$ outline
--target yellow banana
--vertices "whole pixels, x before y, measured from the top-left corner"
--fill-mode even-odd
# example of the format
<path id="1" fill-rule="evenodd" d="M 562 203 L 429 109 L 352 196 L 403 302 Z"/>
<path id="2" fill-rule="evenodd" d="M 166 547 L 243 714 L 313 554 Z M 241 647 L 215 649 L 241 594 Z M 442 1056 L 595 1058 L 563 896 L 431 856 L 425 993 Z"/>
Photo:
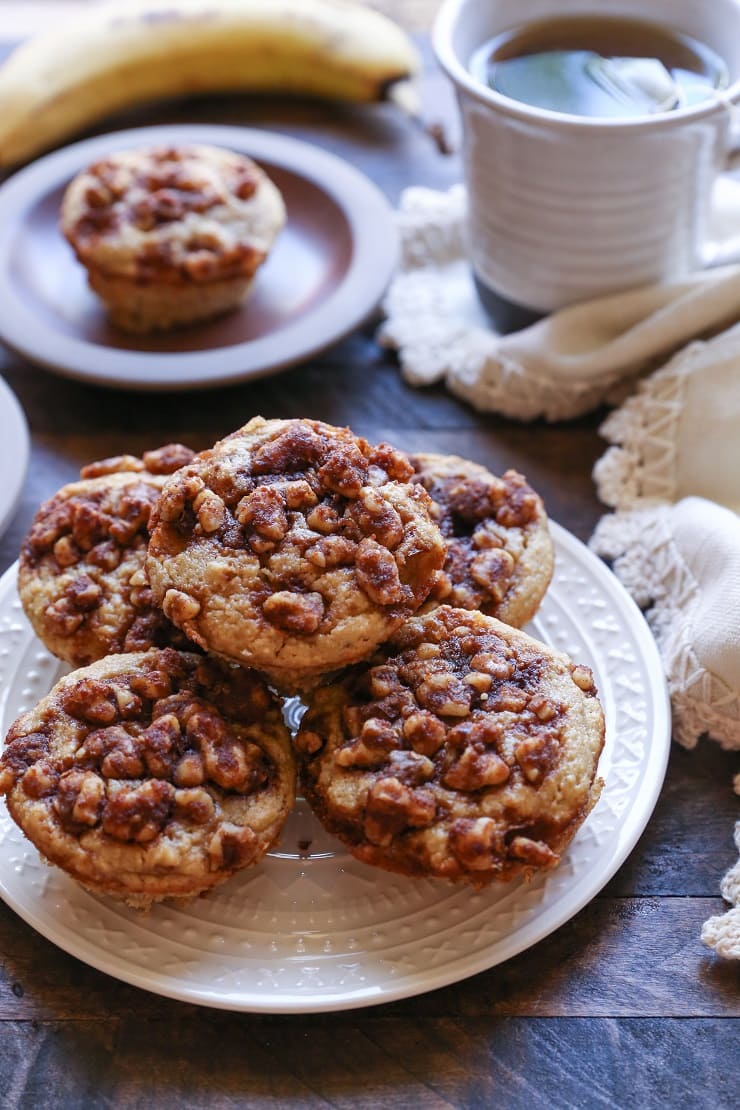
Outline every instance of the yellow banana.
<path id="1" fill-rule="evenodd" d="M 36 36 L 16 49 L 0 70 L 0 166 L 21 162 L 114 111 L 151 99 L 197 93 L 239 91 L 285 92 L 358 101 L 382 100 L 394 84 L 410 77 L 417 69 L 417 54 L 405 33 L 385 16 L 347 0 L 120 0 L 94 7 L 78 21 Z"/>

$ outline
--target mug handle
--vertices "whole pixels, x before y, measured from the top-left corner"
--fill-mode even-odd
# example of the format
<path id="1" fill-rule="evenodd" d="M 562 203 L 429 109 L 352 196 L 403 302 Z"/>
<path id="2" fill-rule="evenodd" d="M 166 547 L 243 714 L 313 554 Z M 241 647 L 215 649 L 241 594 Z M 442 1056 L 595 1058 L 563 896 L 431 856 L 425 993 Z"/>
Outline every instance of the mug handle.
<path id="1" fill-rule="evenodd" d="M 734 264 L 740 262 L 740 217 L 738 223 L 738 231 L 734 234 L 727 238 L 708 242 L 704 247 L 701 257 L 701 264 L 704 268 L 709 269 Z M 722 177 L 740 169 L 740 121 L 735 121 L 730 132 L 729 144 L 724 167 L 719 177 Z M 740 193 L 740 180 L 737 187 Z"/>

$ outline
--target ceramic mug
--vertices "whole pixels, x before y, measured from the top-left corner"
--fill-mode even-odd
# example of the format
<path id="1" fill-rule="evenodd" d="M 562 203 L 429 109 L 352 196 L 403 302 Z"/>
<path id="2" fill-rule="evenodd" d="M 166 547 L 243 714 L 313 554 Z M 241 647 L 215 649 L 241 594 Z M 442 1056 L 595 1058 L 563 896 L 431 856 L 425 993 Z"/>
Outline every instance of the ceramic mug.
<path id="1" fill-rule="evenodd" d="M 483 301 L 507 324 L 512 304 L 537 315 L 608 292 L 677 278 L 693 269 L 735 259 L 737 244 L 707 244 L 706 238 L 712 188 L 719 173 L 728 168 L 739 140 L 732 121 L 734 105 L 740 100 L 740 0 L 600 0 L 597 14 L 646 20 L 688 33 L 714 49 L 727 62 L 731 86 L 695 106 L 628 120 L 596 119 L 556 113 L 509 99 L 475 79 L 468 69 L 473 52 L 496 34 L 550 16 L 595 15 L 594 0 L 445 0 L 435 23 L 433 38 L 437 59 L 455 84 L 462 116 L 465 177 L 469 193 L 468 224 L 471 263 Z"/>

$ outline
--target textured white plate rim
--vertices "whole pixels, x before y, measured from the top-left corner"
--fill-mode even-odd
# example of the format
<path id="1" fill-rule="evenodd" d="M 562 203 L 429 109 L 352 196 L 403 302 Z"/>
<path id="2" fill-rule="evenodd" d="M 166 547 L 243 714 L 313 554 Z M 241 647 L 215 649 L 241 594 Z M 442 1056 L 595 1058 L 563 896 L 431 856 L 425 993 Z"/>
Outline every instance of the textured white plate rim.
<path id="1" fill-rule="evenodd" d="M 0 534 L 4 530 L 16 509 L 24 483 L 27 471 L 30 452 L 30 440 L 27 422 L 23 410 L 15 395 L 5 381 L 0 377 L 0 427 L 2 431 L 0 438 L 0 472 L 2 479 L 0 486 Z"/>
<path id="2" fill-rule="evenodd" d="M 0 334 L 5 342 L 24 357 L 62 375 L 110 387 L 165 391 L 204 388 L 260 378 L 307 359 L 346 336 L 367 318 L 380 301 L 397 262 L 399 246 L 392 210 L 384 196 L 368 178 L 336 155 L 304 141 L 270 131 L 236 126 L 183 124 L 140 128 L 108 133 L 64 147 L 22 169 L 0 186 Z M 115 349 L 65 335 L 44 322 L 16 291 L 9 270 L 18 217 L 30 208 L 50 186 L 50 176 L 62 184 L 89 163 L 111 151 L 156 142 L 199 142 L 227 146 L 295 173 L 328 195 L 344 213 L 352 235 L 353 251 L 345 278 L 313 311 L 280 329 L 281 358 L 275 359 L 272 335 L 229 346 L 189 352 L 146 352 Z"/>
<path id="3" fill-rule="evenodd" d="M 418 995 L 454 983 L 488 969 L 522 952 L 560 927 L 588 903 L 612 877 L 635 846 L 655 807 L 666 771 L 670 746 L 670 714 L 668 693 L 657 648 L 642 614 L 616 578 L 594 554 L 561 526 L 551 525 L 556 548 L 568 553 L 577 563 L 584 564 L 607 598 L 626 615 L 652 683 L 649 693 L 654 716 L 654 726 L 649 747 L 650 765 L 641 778 L 639 795 L 619 827 L 618 841 L 605 867 L 583 872 L 524 926 L 489 946 L 474 958 L 464 955 L 431 972 L 420 972 L 400 978 L 390 986 L 373 986 L 313 996 L 283 991 L 275 998 L 262 992 L 255 994 L 227 995 L 148 970 L 144 973 L 124 959 L 103 950 L 50 915 L 48 905 L 43 912 L 35 912 L 10 892 L 0 871 L 0 896 L 20 917 L 51 942 L 91 966 L 129 984 L 169 998 L 231 1011 L 292 1014 L 323 1012 L 376 1005 Z M 0 600 L 15 588 L 15 568 L 11 567 L 0 580 Z M 514 883 L 504 897 L 515 902 L 521 883 Z M 126 924 L 130 931 L 139 927 L 135 922 Z M 539 876 L 532 885 L 542 882 Z"/>

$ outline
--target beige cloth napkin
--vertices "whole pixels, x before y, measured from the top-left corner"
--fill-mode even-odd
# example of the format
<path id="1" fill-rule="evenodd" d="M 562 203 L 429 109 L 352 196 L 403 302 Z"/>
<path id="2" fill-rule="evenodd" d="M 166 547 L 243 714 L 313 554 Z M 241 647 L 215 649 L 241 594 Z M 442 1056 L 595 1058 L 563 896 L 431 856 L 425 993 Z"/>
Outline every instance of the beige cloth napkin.
<path id="1" fill-rule="evenodd" d="M 465 189 L 458 185 L 447 193 L 411 187 L 403 193 L 398 218 L 402 242 L 401 264 L 384 300 L 385 321 L 379 333 L 382 343 L 397 350 L 404 378 L 414 387 L 444 381 L 449 389 L 479 410 L 498 412 L 520 420 L 572 418 L 612 398 L 616 386 L 631 388 L 637 378 L 693 338 L 718 331 L 740 318 L 740 265 L 698 273 L 681 282 L 628 291 L 565 309 L 511 336 L 497 336 L 475 293 L 465 247 Z M 740 186 L 723 178 L 715 195 L 712 229 L 715 235 L 731 236 L 740 231 Z"/>

